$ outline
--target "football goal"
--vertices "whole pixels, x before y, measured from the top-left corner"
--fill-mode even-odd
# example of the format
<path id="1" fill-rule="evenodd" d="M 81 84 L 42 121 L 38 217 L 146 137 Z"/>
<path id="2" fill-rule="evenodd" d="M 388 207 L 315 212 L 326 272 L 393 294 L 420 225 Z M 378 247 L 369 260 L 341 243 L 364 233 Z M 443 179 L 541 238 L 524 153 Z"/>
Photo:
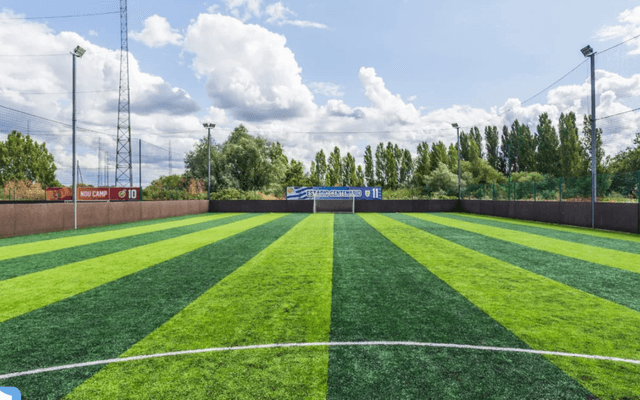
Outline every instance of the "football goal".
<path id="1" fill-rule="evenodd" d="M 349 196 L 349 198 L 341 199 L 329 199 L 321 197 L 314 197 L 313 204 L 313 213 L 355 213 L 355 196 Z"/>

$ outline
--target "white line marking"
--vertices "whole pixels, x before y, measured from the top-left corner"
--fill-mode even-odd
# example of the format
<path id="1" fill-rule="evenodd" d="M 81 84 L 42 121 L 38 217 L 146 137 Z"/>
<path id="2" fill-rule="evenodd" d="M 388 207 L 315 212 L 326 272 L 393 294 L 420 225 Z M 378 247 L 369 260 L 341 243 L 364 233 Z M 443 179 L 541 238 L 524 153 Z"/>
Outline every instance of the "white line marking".
<path id="1" fill-rule="evenodd" d="M 459 344 L 412 342 L 395 341 L 364 341 L 360 342 L 323 342 L 301 343 L 268 344 L 231 347 L 210 348 L 161 353 L 120 358 L 109 359 L 51 367 L 0 375 L 0 380 L 21 376 L 82 367 L 163 357 L 181 355 L 237 350 L 263 349 L 268 348 L 301 347 L 332 346 L 376 346 L 380 345 L 389 346 L 407 346 L 468 349 L 490 351 L 496 351 L 560 356 L 593 359 L 627 363 L 640 365 L 640 360 L 628 359 L 595 355 L 589 355 L 572 353 L 503 347 L 480 346 Z"/>

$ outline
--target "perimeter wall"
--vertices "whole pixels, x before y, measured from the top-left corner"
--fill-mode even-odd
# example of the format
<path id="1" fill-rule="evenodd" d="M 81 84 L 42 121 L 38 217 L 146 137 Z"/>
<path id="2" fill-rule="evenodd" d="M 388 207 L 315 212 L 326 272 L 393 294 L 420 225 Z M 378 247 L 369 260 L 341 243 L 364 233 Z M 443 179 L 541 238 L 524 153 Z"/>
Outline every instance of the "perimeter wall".
<path id="1" fill-rule="evenodd" d="M 591 227 L 591 202 L 583 202 L 507 201 L 475 200 L 461 200 L 461 208 L 463 212 L 519 219 L 585 227 Z M 594 224 L 596 229 L 602 229 L 640 234 L 640 203 L 595 203 L 595 219 Z"/>
<path id="2" fill-rule="evenodd" d="M 78 228 L 112 225 L 124 223 L 202 213 L 208 212 L 209 205 L 207 200 L 179 200 L 177 201 L 147 201 L 125 202 L 106 202 L 78 203 L 77 213 Z M 29 203 L 23 202 L 4 203 L 0 204 L 0 237 L 8 237 L 66 230 L 74 228 L 74 203 L 52 202 Z"/>

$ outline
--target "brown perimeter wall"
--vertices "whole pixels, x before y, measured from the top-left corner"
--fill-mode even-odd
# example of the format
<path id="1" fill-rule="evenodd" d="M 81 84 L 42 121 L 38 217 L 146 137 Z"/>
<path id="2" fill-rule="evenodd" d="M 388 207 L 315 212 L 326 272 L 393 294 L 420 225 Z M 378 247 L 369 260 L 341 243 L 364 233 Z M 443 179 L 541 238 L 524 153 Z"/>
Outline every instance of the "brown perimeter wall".
<path id="1" fill-rule="evenodd" d="M 181 200 L 179 201 L 156 201 L 79 203 L 77 208 L 78 228 L 82 228 L 111 225 L 147 220 L 195 214 L 206 213 L 209 209 L 209 202 L 205 200 Z M 74 229 L 74 203 L 21 203 L 5 204 L 0 203 L 0 237 L 9 237 Z"/>

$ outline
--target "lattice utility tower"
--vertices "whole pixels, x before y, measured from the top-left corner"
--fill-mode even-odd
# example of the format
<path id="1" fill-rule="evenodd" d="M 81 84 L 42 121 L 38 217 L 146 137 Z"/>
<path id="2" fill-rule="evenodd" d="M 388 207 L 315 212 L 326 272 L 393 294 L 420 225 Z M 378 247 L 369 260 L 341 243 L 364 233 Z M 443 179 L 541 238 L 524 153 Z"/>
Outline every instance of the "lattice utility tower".
<path id="1" fill-rule="evenodd" d="M 120 0 L 121 49 L 120 66 L 119 100 L 118 107 L 118 115 L 116 161 L 115 187 L 132 187 L 131 142 L 130 111 L 129 65 L 128 62 L 128 35 L 127 12 L 127 0 Z"/>

